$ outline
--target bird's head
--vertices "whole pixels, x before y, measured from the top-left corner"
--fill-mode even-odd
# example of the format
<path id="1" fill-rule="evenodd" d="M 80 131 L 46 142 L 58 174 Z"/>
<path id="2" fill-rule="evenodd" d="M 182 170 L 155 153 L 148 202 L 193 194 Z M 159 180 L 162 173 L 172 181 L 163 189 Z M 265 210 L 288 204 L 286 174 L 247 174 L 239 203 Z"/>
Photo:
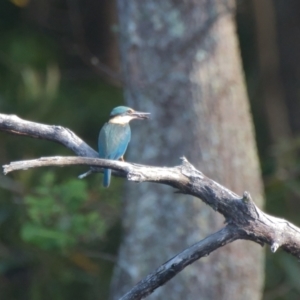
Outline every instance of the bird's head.
<path id="1" fill-rule="evenodd" d="M 132 120 L 135 119 L 148 119 L 150 114 L 150 113 L 139 112 L 132 109 L 128 107 L 123 106 L 120 106 L 116 107 L 111 111 L 110 116 L 109 123 L 124 124 L 128 123 Z"/>

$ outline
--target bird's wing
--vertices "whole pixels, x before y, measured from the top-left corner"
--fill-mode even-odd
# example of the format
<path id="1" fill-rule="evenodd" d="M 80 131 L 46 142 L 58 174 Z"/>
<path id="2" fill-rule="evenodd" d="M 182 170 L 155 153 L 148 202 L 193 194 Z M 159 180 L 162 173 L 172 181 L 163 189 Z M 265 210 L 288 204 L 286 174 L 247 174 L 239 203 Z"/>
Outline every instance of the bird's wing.
<path id="1" fill-rule="evenodd" d="M 131 137 L 131 134 L 129 125 L 122 126 L 118 124 L 106 123 L 102 128 L 100 132 L 98 142 L 99 156 L 103 158 L 114 159 L 118 159 L 124 154 L 126 150 Z"/>

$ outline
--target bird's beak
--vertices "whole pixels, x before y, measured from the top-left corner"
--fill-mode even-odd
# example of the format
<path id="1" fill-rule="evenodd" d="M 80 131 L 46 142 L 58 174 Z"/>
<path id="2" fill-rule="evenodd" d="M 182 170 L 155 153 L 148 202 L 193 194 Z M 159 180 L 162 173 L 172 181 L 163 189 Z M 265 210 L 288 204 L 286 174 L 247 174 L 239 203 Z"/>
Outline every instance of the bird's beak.
<path id="1" fill-rule="evenodd" d="M 134 111 L 132 114 L 131 112 L 131 116 L 133 116 L 137 119 L 149 119 L 150 113 L 149 113 Z"/>

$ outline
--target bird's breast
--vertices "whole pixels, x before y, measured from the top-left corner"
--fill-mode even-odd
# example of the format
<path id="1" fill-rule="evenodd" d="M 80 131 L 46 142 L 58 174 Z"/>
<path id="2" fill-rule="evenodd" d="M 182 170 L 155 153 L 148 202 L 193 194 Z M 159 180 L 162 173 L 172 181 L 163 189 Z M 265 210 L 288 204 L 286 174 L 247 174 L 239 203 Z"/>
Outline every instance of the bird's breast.
<path id="1" fill-rule="evenodd" d="M 99 151 L 100 157 L 108 158 L 113 159 L 118 159 L 124 154 L 126 150 L 131 137 L 131 133 L 130 128 L 128 123 L 124 125 L 111 123 L 106 123 L 102 129 L 100 133 L 99 140 Z"/>

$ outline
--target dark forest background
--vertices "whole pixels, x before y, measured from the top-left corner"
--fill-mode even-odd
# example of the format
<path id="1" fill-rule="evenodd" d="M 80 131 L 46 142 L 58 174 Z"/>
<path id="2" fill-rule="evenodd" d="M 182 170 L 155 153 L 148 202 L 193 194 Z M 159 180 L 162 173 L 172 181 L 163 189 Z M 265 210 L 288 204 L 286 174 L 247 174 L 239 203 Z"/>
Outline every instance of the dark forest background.
<path id="1" fill-rule="evenodd" d="M 96 149 L 98 132 L 113 107 L 123 103 L 118 48 L 118 26 L 114 1 L 106 0 L 0 0 L 0 113 L 15 114 L 22 118 L 38 122 L 68 127 Z M 109 290 L 109 285 L 120 239 L 120 203 L 123 179 L 113 178 L 112 185 L 108 190 L 101 187 L 101 175 L 94 175 L 85 180 L 78 180 L 77 176 L 85 171 L 83 167 L 35 169 L 6 176 L 0 174 L 0 299 L 107 299 Z M 296 0 L 285 1 L 237 0 L 236 22 L 247 86 L 254 122 L 266 197 L 266 211 L 289 220 L 300 227 L 300 157 L 300 2 Z M 267 250 L 264 300 L 300 299 L 300 267 L 294 258 L 280 251 L 274 255 Z M 62 146 L 44 141 L 12 136 L 0 132 L 0 165 L 13 161 L 51 155 L 73 155 Z"/>

